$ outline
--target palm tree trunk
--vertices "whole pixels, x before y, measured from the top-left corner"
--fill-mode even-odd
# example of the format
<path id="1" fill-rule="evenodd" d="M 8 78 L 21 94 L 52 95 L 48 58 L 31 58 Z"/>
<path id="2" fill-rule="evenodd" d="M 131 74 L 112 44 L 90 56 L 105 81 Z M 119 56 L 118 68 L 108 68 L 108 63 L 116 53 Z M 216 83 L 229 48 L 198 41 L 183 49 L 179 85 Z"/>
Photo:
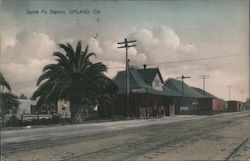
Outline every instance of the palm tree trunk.
<path id="1" fill-rule="evenodd" d="M 76 117 L 77 115 L 77 113 L 79 113 L 81 105 L 81 103 L 75 102 L 71 102 L 70 107 L 71 117 L 71 121 L 72 119 L 73 123 L 78 123 L 81 121 Z"/>
<path id="2" fill-rule="evenodd" d="M 5 122 L 5 120 L 4 115 L 1 116 L 2 120 L 1 125 L 3 126 Z"/>

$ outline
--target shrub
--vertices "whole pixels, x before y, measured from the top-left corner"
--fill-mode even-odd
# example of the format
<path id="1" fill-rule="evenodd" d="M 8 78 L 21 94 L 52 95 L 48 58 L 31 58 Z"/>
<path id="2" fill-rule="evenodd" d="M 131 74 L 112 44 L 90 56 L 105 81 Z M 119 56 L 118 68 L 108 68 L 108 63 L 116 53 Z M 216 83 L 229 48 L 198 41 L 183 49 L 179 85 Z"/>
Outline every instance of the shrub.
<path id="1" fill-rule="evenodd" d="M 123 116 L 119 115 L 116 115 L 111 118 L 115 121 L 116 120 L 123 120 L 127 119 Z"/>
<path id="2" fill-rule="evenodd" d="M 22 121 L 15 116 L 13 116 L 15 115 L 11 116 L 9 120 L 3 124 L 3 126 L 8 127 L 15 127 L 22 126 Z"/>
<path id="3" fill-rule="evenodd" d="M 59 116 L 53 115 L 52 118 L 49 119 L 51 124 L 55 124 L 60 123 L 61 119 Z"/>
<path id="4" fill-rule="evenodd" d="M 87 117 L 86 120 L 86 121 L 95 120 L 100 120 L 102 118 L 97 114 L 99 113 L 93 113 Z"/>

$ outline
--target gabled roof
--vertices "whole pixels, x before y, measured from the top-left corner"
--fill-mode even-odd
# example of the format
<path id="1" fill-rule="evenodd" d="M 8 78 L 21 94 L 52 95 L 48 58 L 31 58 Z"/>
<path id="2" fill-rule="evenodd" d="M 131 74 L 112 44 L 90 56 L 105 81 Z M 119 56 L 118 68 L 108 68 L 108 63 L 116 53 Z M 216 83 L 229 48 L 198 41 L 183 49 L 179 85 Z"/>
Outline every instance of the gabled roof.
<path id="1" fill-rule="evenodd" d="M 154 80 L 155 76 L 159 71 L 159 69 L 153 70 L 152 68 L 144 69 L 131 69 L 130 67 L 129 72 L 129 77 L 130 91 L 133 93 L 144 93 L 157 95 L 168 96 L 181 96 L 180 94 L 166 87 L 163 88 L 163 91 L 157 90 L 153 88 L 145 82 L 145 80 L 149 81 Z M 118 94 L 125 94 L 126 92 L 126 71 L 121 71 L 119 72 L 118 72 L 114 79 L 115 82 L 118 87 Z M 162 76 L 159 73 L 160 77 Z M 144 76 L 144 80 L 143 78 Z"/>
<path id="2" fill-rule="evenodd" d="M 144 88 L 142 87 L 146 86 L 145 82 L 143 81 L 138 72 L 134 69 L 130 69 L 129 72 L 129 83 L 130 89 L 135 89 Z M 118 92 L 118 94 L 121 94 L 126 93 L 126 71 L 120 71 L 122 72 L 118 72 L 114 79 L 115 82 L 119 89 Z"/>
<path id="3" fill-rule="evenodd" d="M 192 87 L 193 89 L 204 96 L 204 97 L 209 98 L 217 98 L 217 97 L 201 89 L 196 87 Z"/>
<path id="4" fill-rule="evenodd" d="M 161 74 L 159 70 L 159 68 L 147 68 L 145 69 L 138 69 L 138 71 L 145 83 L 150 84 L 154 81 L 154 79 L 156 76 L 158 74 L 163 84 L 163 80 Z"/>
<path id="5" fill-rule="evenodd" d="M 182 97 L 182 81 L 171 78 L 167 79 L 164 83 L 164 86 L 179 93 Z M 204 96 L 195 90 L 191 87 L 184 83 L 183 84 L 183 95 L 184 97 L 197 98 L 204 98 Z"/>

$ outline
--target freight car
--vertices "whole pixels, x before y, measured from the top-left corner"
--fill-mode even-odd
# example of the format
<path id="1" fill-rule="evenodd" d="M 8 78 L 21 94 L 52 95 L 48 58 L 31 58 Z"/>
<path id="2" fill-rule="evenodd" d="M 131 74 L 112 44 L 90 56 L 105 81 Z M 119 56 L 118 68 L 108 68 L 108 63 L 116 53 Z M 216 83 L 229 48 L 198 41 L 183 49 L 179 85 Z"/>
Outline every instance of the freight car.
<path id="1" fill-rule="evenodd" d="M 224 111 L 224 110 L 223 106 L 224 102 L 222 99 L 214 98 L 202 98 L 198 100 L 198 105 L 197 114 L 209 114 L 220 113 Z"/>
<path id="2" fill-rule="evenodd" d="M 227 111 L 230 112 L 236 112 L 244 110 L 243 109 L 243 103 L 239 101 L 228 101 L 227 104 L 228 106 Z"/>

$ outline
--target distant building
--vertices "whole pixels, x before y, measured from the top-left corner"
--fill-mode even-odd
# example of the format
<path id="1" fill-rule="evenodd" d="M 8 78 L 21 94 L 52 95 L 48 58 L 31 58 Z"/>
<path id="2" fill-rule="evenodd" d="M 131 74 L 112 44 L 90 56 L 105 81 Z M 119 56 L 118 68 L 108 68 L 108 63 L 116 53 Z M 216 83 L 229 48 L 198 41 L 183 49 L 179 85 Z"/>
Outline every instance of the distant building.
<path id="1" fill-rule="evenodd" d="M 31 115 L 31 106 L 35 106 L 36 105 L 36 101 L 28 99 L 18 99 L 19 105 L 17 109 L 18 110 L 12 111 L 11 109 L 10 113 L 5 116 L 5 119 L 8 120 L 12 117 L 10 116 L 14 116 L 13 115 L 20 119 L 21 119 L 23 115 Z"/>
<path id="2" fill-rule="evenodd" d="M 37 101 L 36 100 L 26 99 L 20 99 L 18 100 L 20 103 L 17 114 L 31 114 L 31 107 L 36 105 Z"/>
<path id="3" fill-rule="evenodd" d="M 57 115 L 65 117 L 67 117 L 71 115 L 70 110 L 70 102 L 66 100 L 59 100 L 58 102 L 53 104 L 54 103 L 50 104 L 43 104 L 43 105 L 39 107 L 35 104 L 36 105 L 32 105 L 30 106 L 31 112 L 31 114 L 46 114 Z"/>
<path id="4" fill-rule="evenodd" d="M 54 103 L 50 104 L 44 104 L 40 106 L 35 105 L 31 105 L 31 114 L 57 114 L 57 105 Z"/>

